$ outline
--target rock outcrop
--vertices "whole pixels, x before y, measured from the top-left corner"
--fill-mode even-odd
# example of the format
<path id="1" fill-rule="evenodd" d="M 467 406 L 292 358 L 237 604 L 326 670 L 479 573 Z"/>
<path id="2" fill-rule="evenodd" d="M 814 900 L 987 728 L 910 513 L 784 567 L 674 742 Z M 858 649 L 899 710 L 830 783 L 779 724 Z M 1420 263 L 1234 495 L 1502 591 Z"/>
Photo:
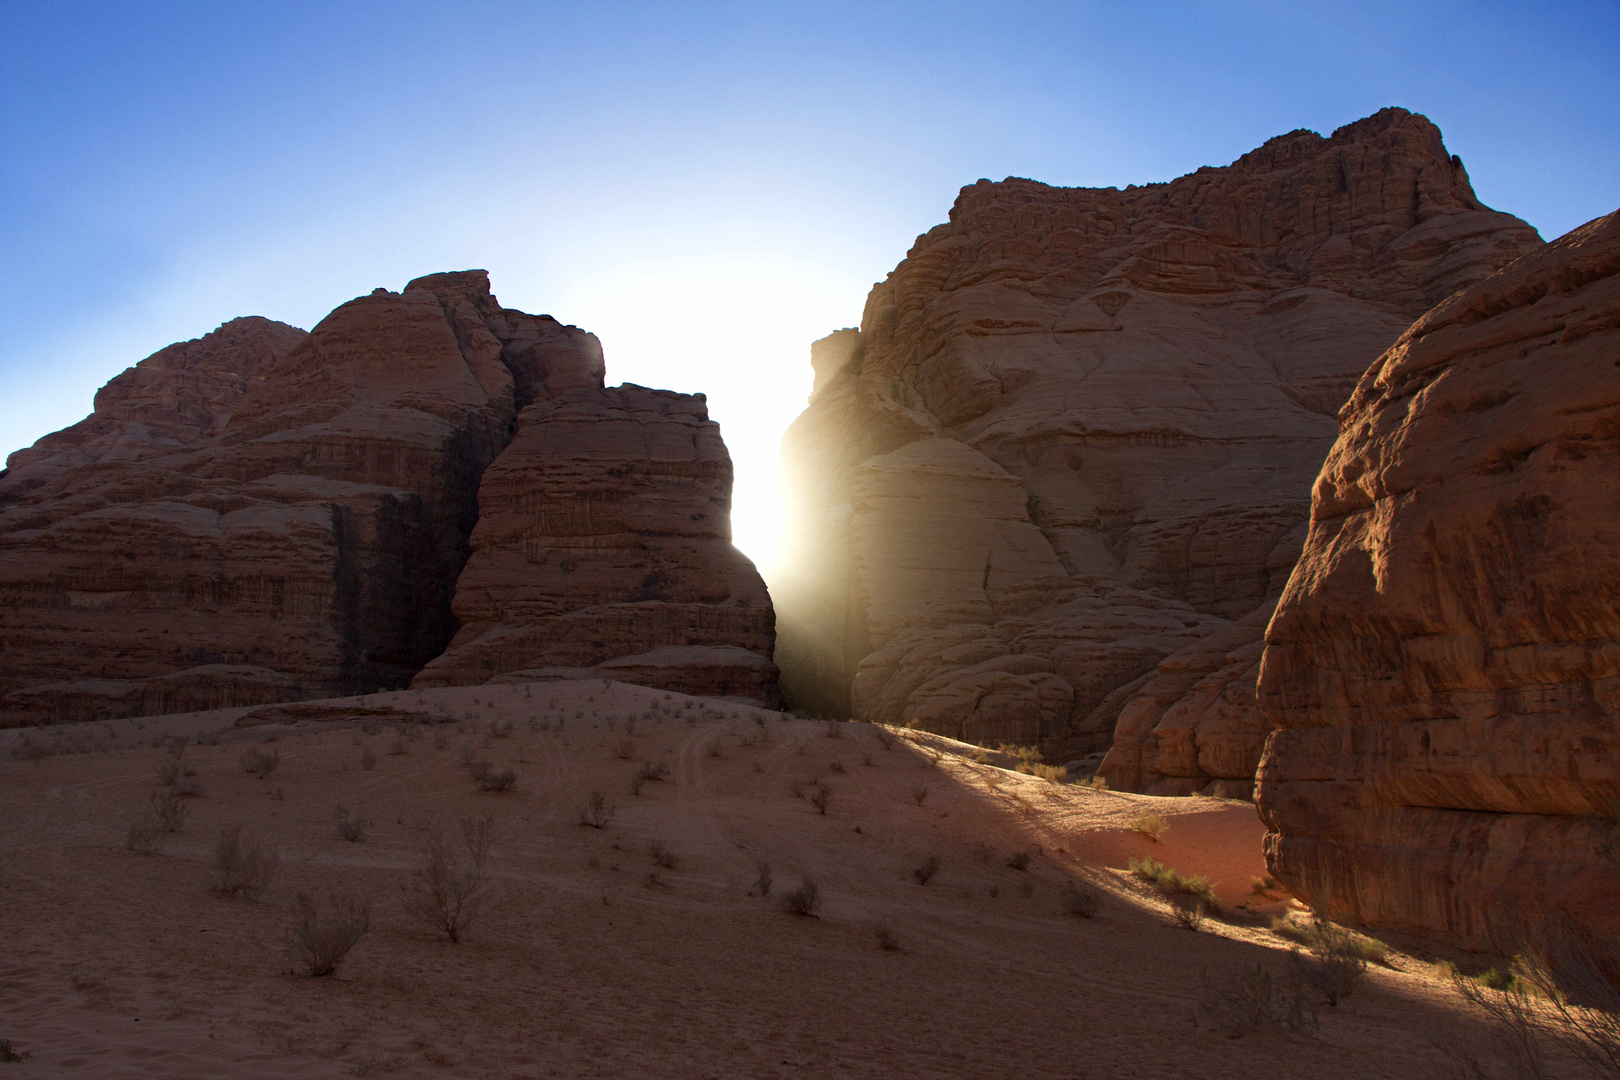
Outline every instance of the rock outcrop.
<path id="1" fill-rule="evenodd" d="M 450 607 L 477 517 L 479 483 L 531 404 L 604 393 L 602 351 L 592 334 L 498 305 L 481 270 L 419 278 L 397 294 L 382 289 L 339 307 L 309 333 L 262 319 L 235 320 L 205 338 L 164 349 L 103 387 L 91 418 L 12 456 L 0 484 L 0 724 L 58 722 L 323 697 L 405 685 L 449 643 L 458 626 Z M 668 644 L 667 634 L 648 634 L 635 654 Z M 759 628 L 725 644 L 760 648 Z M 735 557 L 717 571 L 730 595 Z M 764 652 L 768 664 L 770 617 L 766 602 Z"/>
<path id="2" fill-rule="evenodd" d="M 461 628 L 445 653 L 420 672 L 413 686 L 438 686 L 551 677 L 605 677 L 697 694 L 735 696 L 775 703 L 774 619 L 769 598 L 753 564 L 730 544 L 731 460 L 701 397 L 626 385 L 613 389 L 579 388 L 524 409 L 515 439 L 483 475 L 471 557 L 460 577 L 453 606 Z"/>
<path id="3" fill-rule="evenodd" d="M 1040 742 L 1051 759 L 1093 753 L 1109 746 L 1120 713 L 1139 690 L 1164 703 L 1171 689 L 1151 682 L 1162 661 L 1191 649 L 1208 651 L 1207 676 L 1248 656 L 1206 640 L 1274 601 L 1299 553 L 1311 481 L 1337 431 L 1333 417 L 1360 373 L 1423 309 L 1541 244 L 1529 225 L 1480 205 L 1463 170 L 1427 119 L 1394 108 L 1339 130 L 1329 139 L 1304 130 L 1277 138 L 1226 168 L 1207 168 L 1169 183 L 1118 189 L 1061 189 L 1019 178 L 964 187 L 947 223 L 926 234 L 868 299 L 860 331 L 843 330 L 811 348 L 817 383 L 809 405 L 782 442 L 800 546 L 773 587 L 783 634 L 777 654 L 791 702 L 818 711 L 909 724 L 972 741 Z M 1192 723 L 1194 757 L 1225 762 L 1234 745 L 1254 753 L 1265 723 L 1254 710 L 1247 667 L 1223 683 L 1221 711 L 1247 718 Z"/>
<path id="4" fill-rule="evenodd" d="M 1314 488 L 1309 537 L 1268 632 L 1259 683 L 1259 702 L 1276 725 L 1261 765 L 1259 799 L 1272 871 L 1301 894 L 1365 923 L 1445 934 L 1472 947 L 1512 947 L 1515 933 L 1569 917 L 1583 934 L 1611 942 L 1620 937 L 1620 821 L 1620 357 L 1620 218 L 1620 212 L 1583 227 L 1442 303 L 1417 321 L 1364 375 L 1341 415 L 1341 430 Z"/>

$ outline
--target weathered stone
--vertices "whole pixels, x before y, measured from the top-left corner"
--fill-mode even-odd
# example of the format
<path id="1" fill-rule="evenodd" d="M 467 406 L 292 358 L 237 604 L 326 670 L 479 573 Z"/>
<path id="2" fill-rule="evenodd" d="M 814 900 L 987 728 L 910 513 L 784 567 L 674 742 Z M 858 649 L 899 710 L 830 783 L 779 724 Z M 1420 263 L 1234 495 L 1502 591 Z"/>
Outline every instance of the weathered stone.
<path id="1" fill-rule="evenodd" d="M 1620 934 L 1620 860 L 1620 563 L 1620 214 L 1599 219 L 1451 297 L 1418 320 L 1364 375 L 1341 415 L 1341 431 L 1315 485 L 1309 540 L 1268 629 L 1258 701 L 1276 725 L 1261 763 L 1259 796 L 1272 871 L 1296 890 L 1353 919 L 1451 936 L 1469 946 L 1503 948 L 1561 911 L 1585 933 L 1612 941 Z"/>

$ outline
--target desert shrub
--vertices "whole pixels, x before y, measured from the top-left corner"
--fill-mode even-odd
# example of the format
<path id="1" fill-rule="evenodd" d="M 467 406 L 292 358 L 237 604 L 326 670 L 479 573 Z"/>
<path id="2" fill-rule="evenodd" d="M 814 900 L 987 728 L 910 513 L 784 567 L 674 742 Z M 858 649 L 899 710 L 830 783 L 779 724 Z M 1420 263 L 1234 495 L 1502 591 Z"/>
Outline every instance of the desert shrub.
<path id="1" fill-rule="evenodd" d="M 19 1051 L 9 1039 L 0 1039 L 0 1063 L 19 1063 L 32 1057 L 31 1052 Z"/>
<path id="2" fill-rule="evenodd" d="M 1613 981 L 1620 968 L 1620 958 L 1612 942 L 1591 943 L 1563 916 L 1539 920 L 1532 944 L 1524 927 L 1513 927 L 1513 938 L 1520 948 L 1511 965 L 1511 981 L 1504 990 L 1491 990 L 1480 980 L 1464 980 L 1453 974 L 1453 983 L 1465 998 L 1492 1017 L 1498 1041 L 1523 1046 L 1522 1053 L 1529 1055 L 1537 1035 L 1546 1035 L 1580 1060 L 1592 1075 L 1611 1079 L 1620 1077 L 1620 987 Z M 1539 1012 L 1529 1009 L 1524 1002 L 1532 991 L 1543 1004 Z"/>
<path id="3" fill-rule="evenodd" d="M 923 805 L 930 791 L 929 785 L 925 784 L 911 786 L 910 795 L 913 800 L 919 807 Z"/>
<path id="4" fill-rule="evenodd" d="M 266 752 L 257 748 L 251 748 L 244 751 L 239 757 L 239 762 L 245 771 L 261 779 L 265 778 L 279 766 L 280 760 L 279 750 Z"/>
<path id="5" fill-rule="evenodd" d="M 1194 895 L 1177 894 L 1171 898 L 1171 914 L 1176 923 L 1185 929 L 1196 932 L 1201 928 L 1205 914 L 1205 905 L 1201 897 Z"/>
<path id="6" fill-rule="evenodd" d="M 402 735 L 394 738 L 391 743 L 388 753 L 392 756 L 400 756 L 409 753 L 409 744 L 407 739 Z"/>
<path id="7" fill-rule="evenodd" d="M 829 763 L 828 769 L 835 773 L 842 774 L 846 772 L 846 768 L 841 761 L 834 760 Z"/>
<path id="8" fill-rule="evenodd" d="M 880 725 L 874 725 L 873 730 L 876 738 L 885 751 L 891 750 L 894 744 L 894 737 L 887 729 Z"/>
<path id="9" fill-rule="evenodd" d="M 834 720 L 826 722 L 826 736 L 830 738 L 841 738 L 843 733 L 842 724 L 838 721 Z"/>
<path id="10" fill-rule="evenodd" d="M 1061 783 L 1066 777 L 1068 769 L 1064 766 L 1050 766 L 1034 763 L 1029 766 L 1029 774 L 1052 783 Z"/>
<path id="11" fill-rule="evenodd" d="M 660 840 L 654 839 L 647 844 L 647 854 L 657 865 L 667 869 L 675 869 L 678 864 L 678 856 Z"/>
<path id="12" fill-rule="evenodd" d="M 221 831 L 214 849 L 214 890 L 228 895 L 257 899 L 266 891 L 279 865 L 279 853 L 254 835 L 245 831 L 241 825 L 233 825 Z"/>
<path id="13" fill-rule="evenodd" d="M 810 798 L 810 802 L 820 814 L 826 815 L 832 794 L 832 789 L 824 785 L 820 785 Z"/>
<path id="14" fill-rule="evenodd" d="M 996 790 L 1005 782 L 1006 776 L 1001 770 L 995 768 L 991 768 L 984 774 L 984 778 L 987 785 L 992 791 Z"/>
<path id="15" fill-rule="evenodd" d="M 351 814 L 344 806 L 339 805 L 335 807 L 334 814 L 340 837 L 345 841 L 356 842 L 363 841 L 369 823 L 358 813 Z"/>
<path id="16" fill-rule="evenodd" d="M 432 929 L 445 934 L 451 943 L 458 943 L 477 913 L 487 894 L 485 878 L 493 828 L 491 817 L 465 818 L 460 821 L 459 844 L 452 843 L 437 829 L 430 836 L 418 867 L 409 880 L 400 884 L 406 912 Z"/>
<path id="17" fill-rule="evenodd" d="M 158 781 L 161 785 L 172 788 L 176 785 L 181 776 L 182 762 L 178 759 L 159 763 L 155 769 Z"/>
<path id="18" fill-rule="evenodd" d="M 618 741 L 614 744 L 613 753 L 614 757 L 621 760 L 630 760 L 634 758 L 636 751 L 636 744 L 633 739 L 627 737 Z"/>
<path id="19" fill-rule="evenodd" d="M 1162 836 L 1168 830 L 1168 824 L 1163 816 L 1156 812 L 1143 812 L 1133 819 L 1131 827 L 1134 832 L 1154 842 L 1159 842 Z"/>
<path id="20" fill-rule="evenodd" d="M 766 898 L 770 895 L 773 883 L 772 869 L 769 863 L 764 861 L 758 861 L 756 865 L 756 881 L 750 894 Z"/>
<path id="21" fill-rule="evenodd" d="M 719 758 L 723 756 L 723 746 L 721 741 L 717 736 L 707 741 L 705 748 L 707 755 L 712 758 Z"/>
<path id="22" fill-rule="evenodd" d="M 816 917 L 820 907 L 819 887 L 812 878 L 805 876 L 798 887 L 783 896 L 783 909 L 795 915 Z"/>
<path id="23" fill-rule="evenodd" d="M 912 875 L 917 884 L 926 886 L 937 873 L 941 866 L 941 860 L 937 855 L 931 854 L 918 866 L 913 870 Z"/>
<path id="24" fill-rule="evenodd" d="M 1279 881 L 1270 875 L 1250 877 L 1251 892 L 1257 895 L 1265 895 L 1274 890 L 1280 888 Z"/>
<path id="25" fill-rule="evenodd" d="M 899 951 L 900 946 L 892 930 L 887 923 L 879 923 L 874 928 L 874 935 L 879 949 L 886 951 Z"/>
<path id="26" fill-rule="evenodd" d="M 363 769 L 367 771 L 372 771 L 376 768 L 377 760 L 377 756 L 371 748 L 367 747 L 363 749 L 361 760 Z"/>
<path id="27" fill-rule="evenodd" d="M 1298 1033 L 1319 1025 L 1317 1015 L 1304 985 L 1297 977 L 1277 977 L 1263 965 L 1257 963 L 1230 976 L 1215 978 L 1202 971 L 1194 1023 L 1204 1028 L 1227 1031 L 1235 1034 L 1255 1029 L 1266 1024 L 1281 1024 Z"/>
<path id="28" fill-rule="evenodd" d="M 1357 935 L 1319 915 L 1302 932 L 1308 956 L 1295 949 L 1292 956 L 1299 973 L 1306 983 L 1322 995 L 1328 1005 L 1335 1006 L 1352 992 L 1355 982 L 1365 973 L 1368 961 Z"/>
<path id="29" fill-rule="evenodd" d="M 667 764 L 661 763 L 655 764 L 649 760 L 643 763 L 637 775 L 641 781 L 661 781 L 667 779 L 670 771 Z"/>
<path id="30" fill-rule="evenodd" d="M 581 809 L 579 814 L 580 824 L 599 829 L 604 828 L 612 819 L 616 812 L 616 808 L 605 806 L 605 796 L 600 792 L 592 792 L 589 798 L 587 807 Z"/>
<path id="31" fill-rule="evenodd" d="M 1022 872 L 1027 870 L 1031 860 L 1030 853 L 1023 851 L 1018 851 L 1010 855 L 1005 864 L 1013 870 Z"/>
<path id="32" fill-rule="evenodd" d="M 518 776 L 512 768 L 497 769 L 491 768 L 484 771 L 476 780 L 480 790 L 492 792 L 508 792 L 513 790 Z"/>
<path id="33" fill-rule="evenodd" d="M 1070 880 L 1066 883 L 1061 894 L 1061 900 L 1065 914 L 1072 916 L 1089 919 L 1096 916 L 1100 908 L 1101 899 L 1099 891 L 1090 885 Z"/>
<path id="34" fill-rule="evenodd" d="M 1089 785 L 1092 789 L 1103 791 L 1108 790 L 1109 786 L 1106 777 L 1099 775 L 1095 775 L 1089 780 Z"/>
<path id="35" fill-rule="evenodd" d="M 155 821 L 151 806 L 141 816 L 132 822 L 126 834 L 125 846 L 128 850 L 141 854 L 151 854 L 159 850 L 166 835 L 165 830 Z"/>
<path id="36" fill-rule="evenodd" d="M 325 905 L 318 904 L 306 893 L 300 892 L 295 898 L 292 927 L 289 932 L 289 940 L 306 977 L 327 977 L 333 974 L 337 965 L 369 929 L 369 907 L 350 898 L 331 895 Z"/>
<path id="37" fill-rule="evenodd" d="M 1335 951 L 1342 951 L 1363 961 L 1387 965 L 1390 952 L 1389 946 L 1378 939 L 1357 933 L 1319 917 L 1303 921 L 1282 917 L 1272 919 L 1270 927 L 1274 933 L 1319 955 Z"/>
<path id="38" fill-rule="evenodd" d="M 1207 876 L 1185 876 L 1149 857 L 1139 860 L 1132 858 L 1128 864 L 1130 872 L 1140 879 L 1155 885 L 1168 895 L 1184 895 L 1197 897 L 1201 899 L 1207 912 L 1219 913 L 1219 906 Z"/>

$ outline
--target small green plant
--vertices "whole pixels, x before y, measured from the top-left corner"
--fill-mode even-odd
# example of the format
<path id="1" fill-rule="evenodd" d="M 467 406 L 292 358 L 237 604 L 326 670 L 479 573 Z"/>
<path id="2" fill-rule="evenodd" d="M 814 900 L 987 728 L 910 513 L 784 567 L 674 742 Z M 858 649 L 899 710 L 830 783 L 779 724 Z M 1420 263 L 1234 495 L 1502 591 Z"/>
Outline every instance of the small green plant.
<path id="1" fill-rule="evenodd" d="M 1133 819 L 1131 827 L 1134 832 L 1153 842 L 1159 842 L 1164 834 L 1168 829 L 1168 824 L 1162 814 L 1155 812 L 1144 812 L 1139 814 Z"/>

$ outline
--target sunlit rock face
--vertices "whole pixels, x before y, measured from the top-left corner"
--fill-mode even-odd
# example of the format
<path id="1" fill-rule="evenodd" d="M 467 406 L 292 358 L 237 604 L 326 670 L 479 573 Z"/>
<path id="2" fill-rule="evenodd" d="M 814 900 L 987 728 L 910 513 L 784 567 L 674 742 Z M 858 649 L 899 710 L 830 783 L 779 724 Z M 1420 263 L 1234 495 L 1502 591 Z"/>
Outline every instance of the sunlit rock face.
<path id="1" fill-rule="evenodd" d="M 403 686 L 446 647 L 459 628 L 451 606 L 476 522 L 481 477 L 510 441 L 527 406 L 605 394 L 601 351 L 594 335 L 499 305 L 482 270 L 418 278 L 399 293 L 380 290 L 339 307 L 309 333 L 263 319 L 239 319 L 196 341 L 171 346 L 117 377 L 98 394 L 93 416 L 12 456 L 0 484 L 0 723 L 58 722 L 262 703 Z M 763 624 L 727 644 L 754 648 L 769 665 L 769 604 Z M 626 635 L 626 656 L 666 644 L 669 634 Z M 734 551 L 708 592 L 729 597 L 737 559 Z M 530 460 L 531 469 L 570 468 L 559 461 Z M 721 479 L 729 501 L 729 462 Z"/>
<path id="2" fill-rule="evenodd" d="M 1259 798 L 1271 867 L 1291 888 L 1360 921 L 1450 935 L 1471 947 L 1513 949 L 1513 914 L 1530 931 L 1562 912 L 1595 940 L 1620 938 L 1620 833 L 1614 817 L 1620 808 L 1620 217 L 1619 213 L 1593 222 L 1443 302 L 1421 318 L 1365 373 L 1341 415 L 1340 432 L 1314 486 L 1309 539 L 1269 628 L 1259 679 L 1259 703 L 1275 724 L 1261 765 Z"/>
<path id="3" fill-rule="evenodd" d="M 1267 724 L 1253 704 L 1254 662 L 1264 610 L 1283 588 L 1304 536 L 1311 480 L 1338 430 L 1334 417 L 1361 372 L 1424 309 L 1542 243 L 1526 223 L 1482 206 L 1432 123 L 1394 108 L 1323 137 L 1303 130 L 1279 137 L 1226 168 L 1207 168 L 1170 183 L 1120 189 L 1061 189 L 1022 179 L 964 187 L 947 223 L 920 237 L 904 261 L 869 296 L 860 331 L 844 330 L 814 345 L 815 393 L 782 442 L 799 546 L 773 590 L 782 624 L 778 657 L 789 699 L 814 710 L 907 724 L 977 741 L 1037 742 L 1059 760 L 1107 749 L 1123 711 L 1130 710 L 1134 763 L 1113 772 L 1129 784 L 1187 791 L 1223 776 L 1249 781 Z"/>

